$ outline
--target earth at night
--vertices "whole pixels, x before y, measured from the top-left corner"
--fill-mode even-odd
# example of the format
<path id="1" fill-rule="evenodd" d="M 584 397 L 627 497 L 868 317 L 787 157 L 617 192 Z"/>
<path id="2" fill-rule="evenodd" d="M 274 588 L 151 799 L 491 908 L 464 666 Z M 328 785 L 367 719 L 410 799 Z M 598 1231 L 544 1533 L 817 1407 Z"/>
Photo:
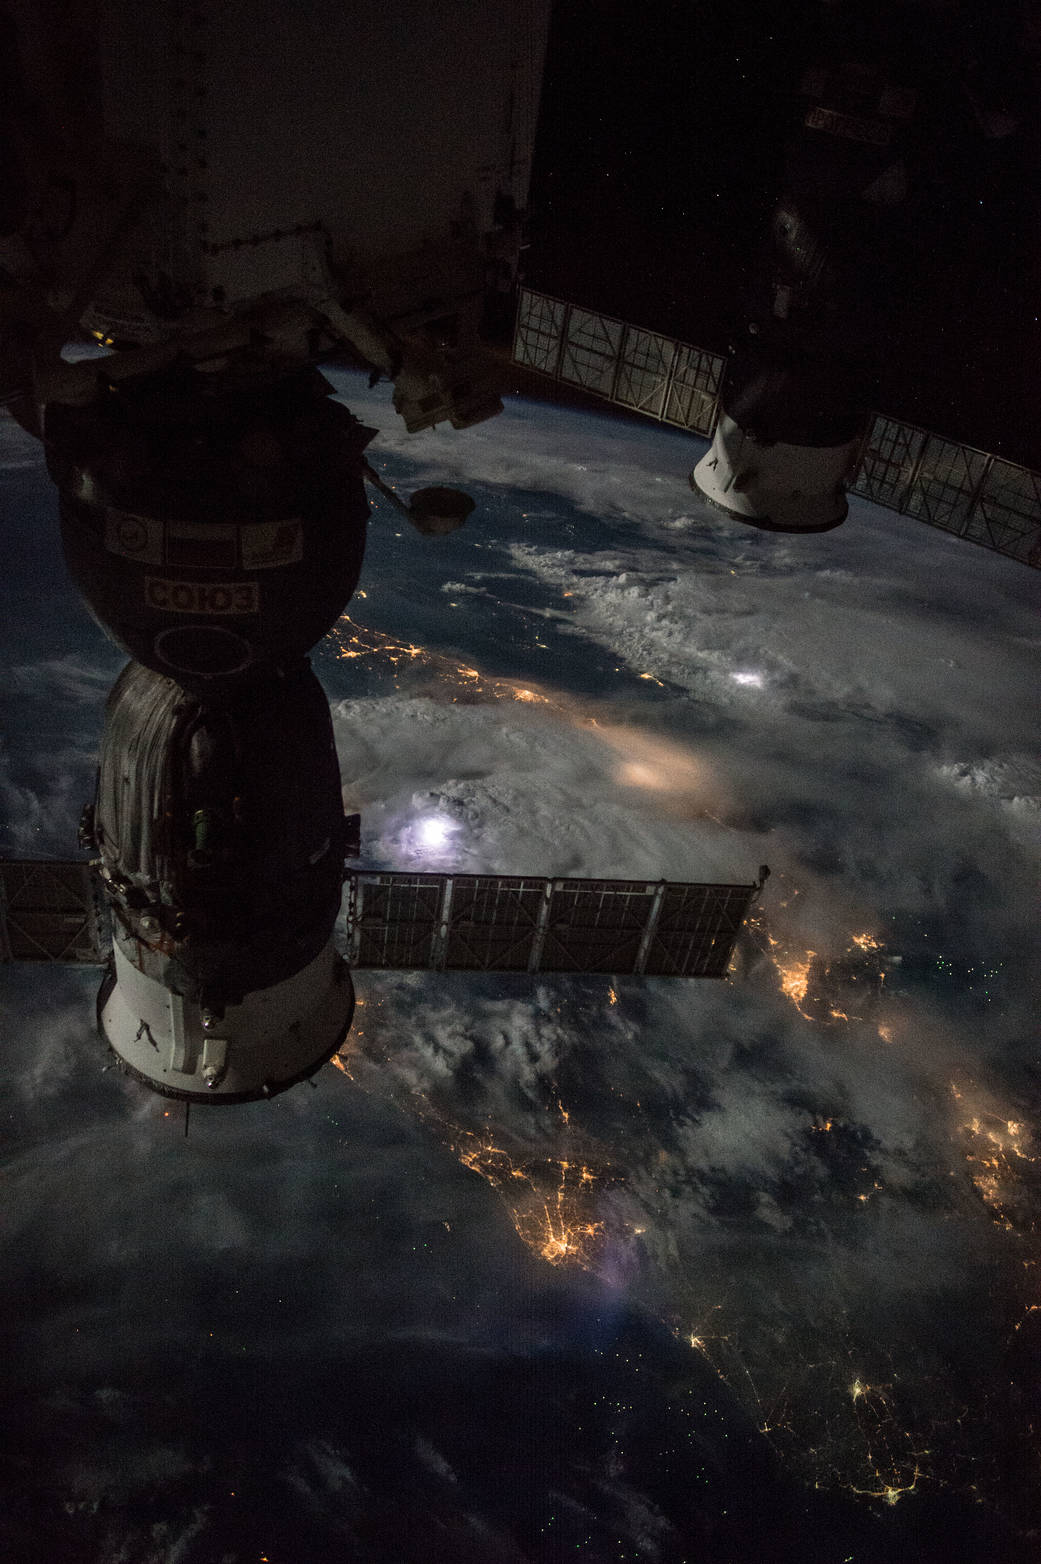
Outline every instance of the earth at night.
<path id="1" fill-rule="evenodd" d="M 980 1564 L 1037 1557 L 1041 1290 L 1037 897 L 1041 835 L 1036 574 L 856 499 L 843 529 L 808 540 L 758 534 L 702 506 L 685 479 L 705 445 L 659 426 L 511 400 L 503 417 L 463 433 L 404 434 L 383 388 L 337 371 L 336 386 L 362 421 L 383 429 L 369 456 L 402 491 L 440 482 L 468 488 L 478 511 L 453 538 L 421 539 L 385 505 L 374 511 L 362 592 L 312 659 L 332 702 L 347 805 L 363 814 L 363 867 L 741 881 L 773 869 L 726 983 L 359 974 L 357 1023 L 337 1064 L 274 1102 L 183 1117 L 110 1067 L 91 1025 L 97 971 L 9 968 L 3 972 L 3 1554 L 14 1563 L 251 1564 L 609 1561 L 852 1564 L 923 1559 Z M 4 545 L 0 853 L 72 857 L 80 806 L 91 795 L 104 698 L 122 662 L 66 584 L 41 450 L 9 420 L 0 425 Z"/>

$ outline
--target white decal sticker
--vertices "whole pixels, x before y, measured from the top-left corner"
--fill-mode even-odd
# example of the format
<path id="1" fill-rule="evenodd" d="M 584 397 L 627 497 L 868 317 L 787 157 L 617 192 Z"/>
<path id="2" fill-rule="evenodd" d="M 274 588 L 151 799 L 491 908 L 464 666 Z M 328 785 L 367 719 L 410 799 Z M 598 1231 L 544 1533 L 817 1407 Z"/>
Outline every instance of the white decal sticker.
<path id="1" fill-rule="evenodd" d="M 153 517 L 143 516 L 108 507 L 105 516 L 105 547 L 107 551 L 131 560 L 160 565 L 163 561 L 163 522 Z"/>
<path id="2" fill-rule="evenodd" d="M 303 557 L 303 523 L 298 519 L 249 524 L 241 527 L 241 542 L 242 564 L 245 569 L 272 568 L 299 562 Z"/>

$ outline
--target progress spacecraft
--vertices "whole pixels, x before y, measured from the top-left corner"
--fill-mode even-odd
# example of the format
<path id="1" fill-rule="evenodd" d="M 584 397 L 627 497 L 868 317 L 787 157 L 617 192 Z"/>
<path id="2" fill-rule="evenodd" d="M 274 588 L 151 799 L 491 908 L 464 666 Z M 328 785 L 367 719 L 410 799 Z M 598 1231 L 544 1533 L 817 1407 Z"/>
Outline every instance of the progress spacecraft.
<path id="1" fill-rule="evenodd" d="M 840 525 L 847 513 L 846 490 L 856 471 L 877 381 L 877 361 L 884 342 L 887 306 L 896 293 L 910 196 L 918 180 L 922 149 L 915 122 L 919 103 L 914 52 L 894 49 L 895 36 L 867 6 L 823 6 L 816 58 L 808 63 L 800 85 L 803 113 L 786 151 L 779 194 L 748 290 L 734 353 L 728 362 L 712 447 L 692 472 L 692 486 L 733 517 L 765 530 L 818 533 Z"/>

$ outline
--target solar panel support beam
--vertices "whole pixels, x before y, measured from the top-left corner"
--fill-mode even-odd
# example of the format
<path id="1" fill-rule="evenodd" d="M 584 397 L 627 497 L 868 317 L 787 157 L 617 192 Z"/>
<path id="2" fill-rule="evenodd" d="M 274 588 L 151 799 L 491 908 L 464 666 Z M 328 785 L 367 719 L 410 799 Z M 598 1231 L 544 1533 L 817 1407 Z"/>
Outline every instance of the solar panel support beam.
<path id="1" fill-rule="evenodd" d="M 8 901 L 6 887 L 2 878 L 0 878 L 0 962 L 10 962 L 13 958 L 13 954 L 8 929 L 7 911 Z"/>
<path id="2" fill-rule="evenodd" d="M 661 880 L 656 886 L 647 921 L 633 967 L 634 975 L 641 975 L 645 972 L 647 960 L 656 931 L 665 894 L 667 881 Z"/>
<path id="3" fill-rule="evenodd" d="M 554 368 L 554 378 L 562 379 L 562 370 L 569 336 L 572 310 L 570 303 L 565 303 L 564 312 L 559 343 Z"/>
<path id="4" fill-rule="evenodd" d="M 625 360 L 625 353 L 630 333 L 629 325 L 623 323 L 620 335 L 618 349 L 613 368 L 612 381 L 610 393 L 610 399 L 615 402 L 618 397 L 618 386 Z"/>
<path id="5" fill-rule="evenodd" d="M 552 880 L 547 880 L 539 910 L 535 934 L 529 956 L 528 967 L 529 974 L 540 971 L 543 952 L 554 890 L 559 882 Z"/>
<path id="6" fill-rule="evenodd" d="M 451 909 L 453 896 L 453 876 L 447 875 L 445 881 L 438 921 L 432 938 L 431 959 L 431 970 L 445 971 L 450 930 Z"/>
<path id="7" fill-rule="evenodd" d="M 962 528 L 963 532 L 967 531 L 979 507 L 981 498 L 987 486 L 994 464 L 995 458 L 993 454 L 987 454 L 985 462 L 968 502 L 964 516 Z M 997 546 L 997 541 L 989 521 L 985 516 L 985 523 L 992 546 Z"/>
<path id="8" fill-rule="evenodd" d="M 899 509 L 906 514 L 909 510 L 910 502 L 918 483 L 930 439 L 930 435 L 926 432 L 921 440 L 915 455 L 911 471 L 905 489 L 900 498 Z"/>
<path id="9" fill-rule="evenodd" d="M 362 894 L 360 878 L 355 874 L 349 873 L 347 877 L 347 902 L 346 925 L 347 936 L 345 956 L 349 966 L 356 966 L 359 958 L 361 941 L 360 903 Z"/>
<path id="10" fill-rule="evenodd" d="M 659 420 L 664 422 L 666 412 L 670 405 L 680 352 L 679 343 L 669 341 L 669 359 L 665 377 Z"/>

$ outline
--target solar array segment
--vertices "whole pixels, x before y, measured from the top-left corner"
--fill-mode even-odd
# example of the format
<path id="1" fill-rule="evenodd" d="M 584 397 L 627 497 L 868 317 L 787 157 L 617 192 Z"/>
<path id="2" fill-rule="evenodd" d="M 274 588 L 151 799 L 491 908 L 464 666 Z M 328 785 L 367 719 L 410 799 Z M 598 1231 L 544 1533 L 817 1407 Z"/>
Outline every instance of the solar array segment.
<path id="1" fill-rule="evenodd" d="M 99 962 L 102 958 L 103 921 L 89 864 L 82 861 L 17 860 L 0 862 L 0 960 L 81 963 Z"/>
<path id="2" fill-rule="evenodd" d="M 351 966 L 368 969 L 584 973 L 718 978 L 726 974 L 737 935 L 758 886 L 614 880 L 351 871 L 346 875 L 345 953 Z M 0 861 L 0 960 L 99 964 L 106 959 L 108 918 L 91 865 L 85 861 Z"/>
<path id="3" fill-rule="evenodd" d="M 424 875 L 352 872 L 348 875 L 347 957 L 357 967 L 438 970 L 557 972 L 721 977 L 726 972 L 738 932 L 757 887 L 622 880 L 541 879 L 528 877 Z"/>

